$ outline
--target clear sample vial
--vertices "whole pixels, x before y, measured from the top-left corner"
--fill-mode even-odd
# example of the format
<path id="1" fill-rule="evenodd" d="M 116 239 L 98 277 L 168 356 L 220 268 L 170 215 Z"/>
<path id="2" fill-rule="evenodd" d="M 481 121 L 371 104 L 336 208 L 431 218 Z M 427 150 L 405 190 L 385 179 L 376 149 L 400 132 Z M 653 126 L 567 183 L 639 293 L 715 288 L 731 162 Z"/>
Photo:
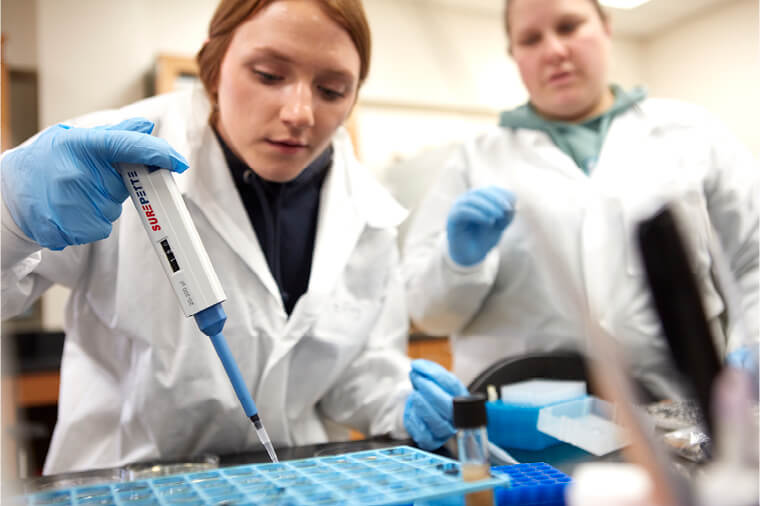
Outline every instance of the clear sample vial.
<path id="1" fill-rule="evenodd" d="M 468 396 L 454 397 L 453 404 L 454 425 L 457 430 L 457 438 L 458 454 L 461 465 L 463 481 L 476 481 L 490 478 L 490 465 L 488 451 L 487 424 L 485 398 L 482 394 L 473 394 Z M 494 502 L 492 489 L 466 494 L 465 501 L 467 506 L 492 506 Z"/>

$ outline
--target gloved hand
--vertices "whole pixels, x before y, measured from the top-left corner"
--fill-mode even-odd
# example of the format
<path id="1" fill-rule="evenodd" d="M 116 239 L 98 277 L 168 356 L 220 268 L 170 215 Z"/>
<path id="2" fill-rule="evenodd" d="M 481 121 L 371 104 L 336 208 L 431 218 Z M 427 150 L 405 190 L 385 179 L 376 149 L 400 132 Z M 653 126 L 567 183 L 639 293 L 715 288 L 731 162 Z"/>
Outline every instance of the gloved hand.
<path id="1" fill-rule="evenodd" d="M 495 186 L 471 190 L 457 198 L 449 213 L 447 221 L 447 234 L 449 255 L 453 261 L 462 266 L 470 266 L 481 262 L 492 248 L 498 243 L 504 230 L 511 222 L 514 216 L 515 196 L 511 191 Z"/>
<path id="2" fill-rule="evenodd" d="M 467 395 L 468 391 L 458 378 L 437 363 L 422 359 L 413 360 L 410 377 L 414 390 L 407 399 L 405 406 L 403 418 L 405 428 L 409 434 L 420 447 L 427 450 L 434 450 L 443 445 L 455 432 L 453 425 L 453 400 L 455 396 Z"/>
<path id="3" fill-rule="evenodd" d="M 74 128 L 63 125 L 56 125 L 45 130 L 30 144 L 11 151 L 3 158 L 0 173 L 3 198 L 15 222 L 28 237 L 44 247 L 58 251 L 68 245 L 83 244 L 107 237 L 111 232 L 112 224 L 120 215 L 122 202 L 130 195 L 119 173 L 113 165 L 122 162 L 142 164 L 182 172 L 188 167 L 187 161 L 163 140 L 149 135 L 155 125 L 143 118 L 132 118 L 114 126 L 91 128 Z"/>
<path id="4" fill-rule="evenodd" d="M 757 380 L 759 372 L 758 354 L 760 353 L 760 345 L 756 343 L 751 345 L 745 345 L 738 348 L 729 353 L 726 357 L 726 363 L 736 368 L 744 370 L 753 375 L 756 381 Z"/>

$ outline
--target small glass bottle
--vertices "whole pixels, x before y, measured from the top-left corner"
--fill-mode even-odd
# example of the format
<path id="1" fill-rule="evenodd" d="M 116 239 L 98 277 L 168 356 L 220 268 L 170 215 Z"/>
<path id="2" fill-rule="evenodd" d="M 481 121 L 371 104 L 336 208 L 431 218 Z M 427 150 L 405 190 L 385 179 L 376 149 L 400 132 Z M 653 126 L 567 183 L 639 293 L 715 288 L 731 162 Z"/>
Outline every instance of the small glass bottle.
<path id="1" fill-rule="evenodd" d="M 476 481 L 490 478 L 490 465 L 488 452 L 487 423 L 485 403 L 485 397 L 481 394 L 474 394 L 467 396 L 455 397 L 453 401 L 453 411 L 454 425 L 457 430 L 458 457 L 461 464 L 462 476 L 464 481 Z M 465 501 L 467 506 L 492 506 L 494 502 L 492 489 L 466 494 Z"/>

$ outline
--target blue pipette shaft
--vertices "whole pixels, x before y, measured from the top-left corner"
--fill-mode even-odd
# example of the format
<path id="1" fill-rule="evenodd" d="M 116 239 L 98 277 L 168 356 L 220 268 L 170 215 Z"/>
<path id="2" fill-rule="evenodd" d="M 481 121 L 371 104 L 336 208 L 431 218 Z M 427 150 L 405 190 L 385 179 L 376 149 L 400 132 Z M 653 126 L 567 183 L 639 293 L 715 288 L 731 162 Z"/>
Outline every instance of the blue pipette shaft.
<path id="1" fill-rule="evenodd" d="M 257 409 L 250 393 L 246 386 L 239 368 L 232 355 L 226 340 L 223 334 L 219 333 L 215 335 L 209 336 L 214 347 L 232 384 L 234 390 L 246 414 L 256 425 L 256 421 L 252 419 L 255 416 L 258 420 L 258 414 Z"/>
<path id="2" fill-rule="evenodd" d="M 277 457 L 268 435 L 261 421 L 255 404 L 236 362 L 233 357 L 222 331 L 226 319 L 226 315 L 222 307 L 221 303 L 217 303 L 195 314 L 195 318 L 201 331 L 209 337 L 221 362 L 245 413 L 254 424 L 259 439 L 273 462 L 278 462 Z"/>

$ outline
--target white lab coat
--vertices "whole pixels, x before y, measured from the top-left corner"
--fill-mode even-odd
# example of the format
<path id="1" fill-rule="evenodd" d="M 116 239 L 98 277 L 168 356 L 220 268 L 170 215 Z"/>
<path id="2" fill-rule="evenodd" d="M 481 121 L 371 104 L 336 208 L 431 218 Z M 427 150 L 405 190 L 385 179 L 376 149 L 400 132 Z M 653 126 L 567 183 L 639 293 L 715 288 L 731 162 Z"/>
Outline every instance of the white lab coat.
<path id="1" fill-rule="evenodd" d="M 454 371 L 466 384 L 499 358 L 530 351 L 583 348 L 587 343 L 580 311 L 586 311 L 624 345 L 632 371 L 653 394 L 671 398 L 683 395 L 677 376 L 666 360 L 668 349 L 651 303 L 635 240 L 636 223 L 673 198 L 688 217 L 685 234 L 696 253 L 695 262 L 708 316 L 714 329 L 720 332 L 719 318 L 724 312 L 724 300 L 710 276 L 711 260 L 706 247 L 715 230 L 740 286 L 742 308 L 753 340 L 758 340 L 758 204 L 760 171 L 752 155 L 700 109 L 677 101 L 649 99 L 614 118 L 595 169 L 588 177 L 540 130 L 497 128 L 464 145 L 447 165 L 419 209 L 404 246 L 404 266 L 410 315 L 417 325 L 430 333 L 454 336 Z M 467 268 L 455 265 L 446 252 L 445 223 L 453 201 L 467 190 L 496 184 L 517 193 L 517 213 L 498 244 L 480 264 Z M 546 270 L 547 253 L 536 247 L 537 237 L 523 218 L 527 211 L 540 226 L 574 285 L 570 290 Z M 718 338 L 720 352 L 738 345 L 735 325 Z M 582 294 L 581 301 L 567 291 Z"/>
<path id="2" fill-rule="evenodd" d="M 405 438 L 402 420 L 404 399 L 410 390 L 406 342 L 408 324 L 395 229 L 407 214 L 356 160 L 347 133 L 341 129 L 333 136 L 334 160 L 322 192 L 309 288 L 288 317 L 218 143 L 207 122 L 209 103 L 200 88 L 152 98 L 118 110 L 96 113 L 74 122 L 83 125 L 114 124 L 128 117 L 141 116 L 156 122 L 154 135 L 165 139 L 190 161 L 190 169 L 176 179 L 227 296 L 224 306 L 228 319 L 223 332 L 255 400 L 266 429 L 275 445 L 298 445 L 324 442 L 348 433 L 332 421 L 372 434 L 392 433 Z M 57 252 L 42 249 L 22 237 L 4 206 L 2 283 L 3 319 L 23 311 L 54 282 L 72 288 L 67 306 L 58 418 L 44 470 L 45 474 L 118 465 L 141 460 L 173 459 L 206 452 L 221 454 L 261 449 L 253 426 L 244 413 L 209 339 L 199 332 L 193 318 L 184 317 L 132 204 L 127 200 L 109 238 Z"/>

